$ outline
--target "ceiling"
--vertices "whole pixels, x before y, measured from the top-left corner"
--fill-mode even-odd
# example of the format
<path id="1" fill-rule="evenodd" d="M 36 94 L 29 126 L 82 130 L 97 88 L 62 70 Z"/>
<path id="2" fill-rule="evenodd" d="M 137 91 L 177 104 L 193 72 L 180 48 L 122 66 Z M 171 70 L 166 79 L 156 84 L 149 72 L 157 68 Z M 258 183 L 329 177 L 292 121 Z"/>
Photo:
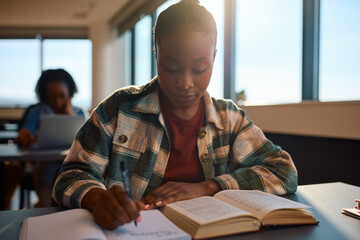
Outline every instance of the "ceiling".
<path id="1" fill-rule="evenodd" d="M 67 27 L 65 26 L 82 27 L 89 26 L 92 22 L 109 21 L 129 0 L 0 0 L 0 27 L 12 27 L 19 26 L 23 27 L 32 26 L 43 27 L 56 26 Z"/>

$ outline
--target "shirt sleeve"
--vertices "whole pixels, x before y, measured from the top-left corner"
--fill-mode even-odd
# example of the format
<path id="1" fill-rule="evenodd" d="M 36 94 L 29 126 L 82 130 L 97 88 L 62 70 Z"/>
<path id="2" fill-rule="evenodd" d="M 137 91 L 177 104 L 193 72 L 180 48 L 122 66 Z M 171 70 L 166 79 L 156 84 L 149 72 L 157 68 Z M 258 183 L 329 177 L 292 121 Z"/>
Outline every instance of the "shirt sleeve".
<path id="1" fill-rule="evenodd" d="M 41 113 L 39 107 L 32 107 L 27 113 L 24 119 L 22 127 L 27 129 L 34 135 L 35 135 L 40 123 L 40 117 Z"/>
<path id="2" fill-rule="evenodd" d="M 85 116 L 83 117 L 86 119 L 90 118 L 89 117 L 89 115 L 87 111 L 81 108 L 77 107 L 73 107 L 73 111 L 75 115 Z"/>
<path id="3" fill-rule="evenodd" d="M 214 178 L 223 189 L 250 189 L 259 190 L 279 195 L 294 193 L 296 191 L 298 183 L 298 176 L 296 168 L 289 154 L 266 138 L 262 130 L 246 117 L 244 112 L 240 112 L 243 117 L 239 128 L 236 132 L 233 142 L 230 147 L 230 159 L 227 167 L 228 173 L 220 175 Z"/>
<path id="4" fill-rule="evenodd" d="M 52 197 L 59 205 L 72 208 L 81 207 L 81 201 L 85 194 L 91 189 L 96 187 L 105 189 L 105 185 L 104 174 L 108 164 L 111 153 L 113 134 L 116 128 L 117 110 L 115 97 L 111 97 L 99 105 L 79 131 L 59 172 L 52 191 Z"/>

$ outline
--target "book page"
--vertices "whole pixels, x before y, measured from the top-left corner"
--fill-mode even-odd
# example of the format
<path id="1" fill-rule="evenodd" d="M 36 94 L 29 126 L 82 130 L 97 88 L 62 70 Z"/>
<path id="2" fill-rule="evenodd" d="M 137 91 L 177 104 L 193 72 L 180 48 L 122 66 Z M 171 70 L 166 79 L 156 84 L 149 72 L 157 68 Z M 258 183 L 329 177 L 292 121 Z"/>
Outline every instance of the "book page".
<path id="1" fill-rule="evenodd" d="M 34 217 L 27 218 L 23 224 L 24 229 L 22 229 L 21 235 L 20 239 L 33 240 L 46 240 L 83 239 L 89 239 L 106 240 L 106 236 L 102 230 L 93 220 L 92 216 L 90 212 L 84 209 L 73 209 L 46 215 Z"/>
<path id="2" fill-rule="evenodd" d="M 120 227 L 115 230 L 111 231 L 106 230 L 105 232 L 109 240 L 116 240 L 121 239 L 132 240 L 130 239 L 139 240 L 143 240 L 156 239 L 160 240 L 164 239 L 178 239 L 176 240 L 185 239 L 189 240 L 191 239 L 190 235 L 189 235 L 175 225 L 169 220 L 158 210 L 148 210 L 141 212 L 141 222 L 138 222 L 136 227 L 133 222 L 124 225 Z"/>
<path id="3" fill-rule="evenodd" d="M 260 219 L 261 219 L 268 213 L 274 210 L 285 208 L 288 209 L 295 208 L 293 209 L 306 208 L 310 208 L 310 206 L 303 204 L 290 200 L 274 195 L 256 190 L 224 190 L 214 195 L 214 197 L 232 205 L 236 207 L 244 210 L 249 212 Z"/>
<path id="4" fill-rule="evenodd" d="M 196 222 L 200 224 L 204 224 L 213 222 L 232 217 L 241 216 L 249 216 L 250 214 L 240 209 L 234 207 L 216 199 L 212 197 L 201 197 L 193 199 L 176 202 L 166 205 L 174 209 L 182 214 L 187 216 Z"/>
<path id="5" fill-rule="evenodd" d="M 360 210 L 356 208 L 343 208 L 342 211 L 343 214 L 353 217 L 360 220 Z"/>

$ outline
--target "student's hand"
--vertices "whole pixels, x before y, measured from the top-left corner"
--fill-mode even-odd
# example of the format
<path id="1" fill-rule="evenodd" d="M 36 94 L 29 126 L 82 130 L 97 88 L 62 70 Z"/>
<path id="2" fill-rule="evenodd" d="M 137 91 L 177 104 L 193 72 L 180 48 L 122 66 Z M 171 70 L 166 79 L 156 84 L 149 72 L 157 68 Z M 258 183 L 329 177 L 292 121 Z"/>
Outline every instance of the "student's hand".
<path id="1" fill-rule="evenodd" d="M 35 137 L 29 130 L 25 128 L 21 128 L 18 132 L 18 136 L 16 140 L 15 140 L 19 145 L 28 146 L 31 144 L 36 142 L 36 138 Z"/>
<path id="2" fill-rule="evenodd" d="M 145 205 L 145 209 L 152 209 L 158 207 L 177 201 L 190 199 L 202 196 L 211 196 L 221 190 L 219 185 L 215 181 L 209 180 L 211 181 L 206 181 L 198 183 L 173 182 L 168 182 L 156 189 L 144 198 L 143 201 Z"/>
<path id="3" fill-rule="evenodd" d="M 135 201 L 132 200 L 127 196 L 123 187 L 116 185 L 107 190 L 104 190 L 100 188 L 94 188 L 87 192 L 81 202 L 83 208 L 91 210 L 95 221 L 99 226 L 105 229 L 112 230 L 124 224 L 135 220 L 140 221 L 140 216 L 139 211 L 144 209 L 144 205 L 139 201 L 135 200 Z"/>
<path id="4" fill-rule="evenodd" d="M 71 102 L 71 97 L 68 97 L 66 101 L 65 101 L 63 113 L 69 115 L 73 115 L 72 103 Z"/>

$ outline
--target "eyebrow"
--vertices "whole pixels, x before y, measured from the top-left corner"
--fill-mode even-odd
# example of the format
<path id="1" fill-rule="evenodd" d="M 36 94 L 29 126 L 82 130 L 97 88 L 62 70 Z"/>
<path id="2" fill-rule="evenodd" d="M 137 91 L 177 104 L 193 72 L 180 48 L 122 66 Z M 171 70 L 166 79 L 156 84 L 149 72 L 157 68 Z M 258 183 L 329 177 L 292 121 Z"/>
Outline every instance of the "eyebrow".
<path id="1" fill-rule="evenodd" d="M 177 59 L 170 56 L 165 56 L 166 59 L 171 60 L 177 62 L 179 62 Z"/>
<path id="2" fill-rule="evenodd" d="M 170 60 L 173 61 L 177 62 L 178 63 L 179 62 L 176 58 L 169 56 L 165 56 L 165 58 Z M 200 57 L 202 58 L 197 59 L 194 61 L 192 62 L 195 63 L 200 62 L 204 60 L 206 60 L 206 58 L 204 57 Z"/>
<path id="3" fill-rule="evenodd" d="M 206 58 L 204 57 L 202 57 L 194 61 L 194 63 L 200 62 L 204 60 L 206 60 Z"/>

